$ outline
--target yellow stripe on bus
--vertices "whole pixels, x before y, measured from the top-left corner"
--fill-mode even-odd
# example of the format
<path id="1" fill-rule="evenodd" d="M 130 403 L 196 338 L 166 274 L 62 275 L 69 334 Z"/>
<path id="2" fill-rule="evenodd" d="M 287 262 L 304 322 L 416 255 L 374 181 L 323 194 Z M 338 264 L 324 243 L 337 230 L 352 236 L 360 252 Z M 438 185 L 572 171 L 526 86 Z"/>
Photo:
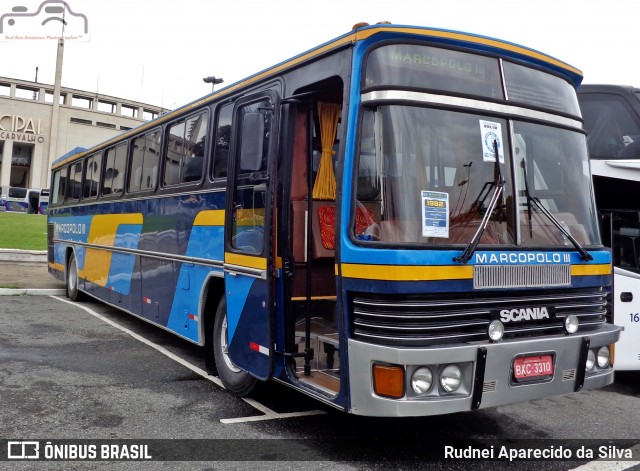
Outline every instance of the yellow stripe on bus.
<path id="1" fill-rule="evenodd" d="M 116 235 L 119 226 L 122 224 L 134 224 L 141 225 L 143 222 L 143 217 L 141 213 L 135 213 L 131 214 L 119 214 L 97 215 L 92 218 L 90 231 L 88 237 L 88 243 L 108 247 L 114 247 Z M 112 251 L 100 249 L 88 248 L 86 250 L 84 265 L 83 269 L 79 271 L 79 276 L 100 286 L 105 287 L 107 283 L 108 276 L 111 265 Z"/>
<path id="2" fill-rule="evenodd" d="M 582 265 L 571 265 L 571 276 L 581 276 L 604 275 L 612 275 L 612 269 L 610 264 L 586 264 Z"/>
<path id="3" fill-rule="evenodd" d="M 342 276 L 349 278 L 392 281 L 420 281 L 458 279 L 473 279 L 473 266 L 407 266 L 385 265 L 351 264 L 341 264 Z M 571 276 L 611 275 L 611 266 L 608 264 L 602 264 L 588 265 L 571 265 Z"/>
<path id="4" fill-rule="evenodd" d="M 194 221 L 194 226 L 224 226 L 225 210 L 206 210 L 198 213 Z"/>
<path id="5" fill-rule="evenodd" d="M 473 279 L 473 266 L 406 266 L 384 265 L 346 264 L 342 263 L 341 267 L 342 277 L 377 280 L 400 281 L 446 280 L 453 279 Z"/>
<path id="6" fill-rule="evenodd" d="M 257 269 L 266 270 L 267 266 L 266 258 L 239 254 L 233 253 L 225 252 L 225 264 L 235 265 L 236 266 L 252 268 Z"/>

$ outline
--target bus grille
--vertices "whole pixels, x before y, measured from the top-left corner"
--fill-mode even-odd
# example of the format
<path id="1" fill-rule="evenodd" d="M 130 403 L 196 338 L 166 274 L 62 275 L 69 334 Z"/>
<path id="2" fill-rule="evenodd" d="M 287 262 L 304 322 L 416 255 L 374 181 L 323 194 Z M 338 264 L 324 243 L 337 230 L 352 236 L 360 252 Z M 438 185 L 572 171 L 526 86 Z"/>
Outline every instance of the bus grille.
<path id="1" fill-rule="evenodd" d="M 563 265 L 498 265 L 494 266 L 488 265 L 478 265 L 474 266 L 474 289 L 541 287 L 567 287 L 571 285 L 571 264 L 565 264 Z"/>
<path id="2" fill-rule="evenodd" d="M 505 323 L 505 339 L 523 336 L 538 336 L 563 334 L 565 317 L 571 314 L 578 316 L 580 325 L 578 333 L 586 332 L 607 321 L 607 292 L 601 288 L 576 289 L 510 292 L 506 293 L 487 292 L 470 295 L 451 293 L 440 295 L 374 295 L 362 293 L 354 294 L 352 298 L 352 330 L 354 339 L 385 345 L 426 346 L 439 344 L 484 341 L 488 340 L 487 330 L 490 323 L 501 310 L 531 311 L 538 307 L 546 307 L 550 313 L 550 318 L 525 320 Z"/>

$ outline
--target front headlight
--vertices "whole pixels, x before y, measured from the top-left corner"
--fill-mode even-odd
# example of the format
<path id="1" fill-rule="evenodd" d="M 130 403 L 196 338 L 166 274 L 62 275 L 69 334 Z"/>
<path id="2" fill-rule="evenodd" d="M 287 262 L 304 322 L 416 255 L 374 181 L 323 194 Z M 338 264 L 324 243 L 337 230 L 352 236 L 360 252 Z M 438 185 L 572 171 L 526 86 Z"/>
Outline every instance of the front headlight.
<path id="1" fill-rule="evenodd" d="M 430 369 L 426 367 L 417 368 L 411 377 L 411 386 L 413 390 L 416 394 L 422 395 L 428 393 L 432 387 L 433 381 L 433 377 L 432 373 Z"/>
<path id="2" fill-rule="evenodd" d="M 593 351 L 594 350 L 589 350 L 588 352 L 586 364 L 586 371 L 589 372 L 593 370 L 595 366 L 595 355 Z"/>
<path id="3" fill-rule="evenodd" d="M 600 347 L 597 353 L 597 363 L 598 367 L 602 369 L 608 367 L 610 363 L 610 355 L 609 348 L 606 346 L 602 346 L 604 347 Z"/>
<path id="4" fill-rule="evenodd" d="M 460 386 L 461 382 L 461 371 L 459 367 L 455 365 L 447 365 L 442 371 L 440 375 L 440 382 L 441 386 L 444 391 L 449 393 L 455 391 Z"/>

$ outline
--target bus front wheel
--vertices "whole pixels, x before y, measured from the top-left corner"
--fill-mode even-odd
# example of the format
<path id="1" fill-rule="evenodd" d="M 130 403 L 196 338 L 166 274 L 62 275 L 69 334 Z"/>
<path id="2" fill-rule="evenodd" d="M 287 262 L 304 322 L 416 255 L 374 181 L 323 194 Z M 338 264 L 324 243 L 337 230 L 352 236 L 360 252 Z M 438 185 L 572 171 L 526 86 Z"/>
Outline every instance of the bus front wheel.
<path id="1" fill-rule="evenodd" d="M 253 376 L 234 365 L 229 356 L 228 349 L 228 337 L 226 305 L 226 299 L 223 297 L 218 306 L 216 314 L 213 332 L 213 347 L 217 372 L 219 378 L 227 390 L 236 396 L 243 397 L 248 395 L 254 390 L 257 380 Z"/>
<path id="2" fill-rule="evenodd" d="M 80 299 L 80 295 L 79 288 L 77 263 L 75 253 L 72 251 L 67 264 L 66 277 L 66 293 L 68 298 L 72 301 L 76 301 Z"/>

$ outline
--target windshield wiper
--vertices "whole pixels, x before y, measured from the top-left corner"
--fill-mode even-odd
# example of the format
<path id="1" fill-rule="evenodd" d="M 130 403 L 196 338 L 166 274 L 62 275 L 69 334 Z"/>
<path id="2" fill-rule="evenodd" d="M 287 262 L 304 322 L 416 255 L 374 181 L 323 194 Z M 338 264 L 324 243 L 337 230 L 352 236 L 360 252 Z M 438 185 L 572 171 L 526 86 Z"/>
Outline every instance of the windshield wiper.
<path id="1" fill-rule="evenodd" d="M 530 236 L 533 237 L 531 219 L 532 219 L 531 204 L 532 201 L 536 206 L 561 232 L 574 246 L 580 254 L 583 260 L 588 261 L 593 260 L 593 256 L 586 251 L 579 243 L 557 219 L 541 202 L 539 198 L 531 195 L 529 188 L 525 159 L 523 158 L 520 163 L 523 173 L 525 188 L 525 192 L 527 200 L 528 220 L 529 218 Z"/>
<path id="2" fill-rule="evenodd" d="M 497 182 L 495 184 L 495 189 L 489 202 L 487 209 L 477 230 L 472 239 L 463 252 L 459 257 L 454 257 L 453 261 L 466 264 L 470 260 L 478 245 L 482 235 L 488 225 L 491 215 L 497 204 L 502 194 L 506 181 L 503 176 L 499 161 L 499 155 L 497 138 L 494 141 L 495 165 L 495 174 L 497 178 Z"/>

